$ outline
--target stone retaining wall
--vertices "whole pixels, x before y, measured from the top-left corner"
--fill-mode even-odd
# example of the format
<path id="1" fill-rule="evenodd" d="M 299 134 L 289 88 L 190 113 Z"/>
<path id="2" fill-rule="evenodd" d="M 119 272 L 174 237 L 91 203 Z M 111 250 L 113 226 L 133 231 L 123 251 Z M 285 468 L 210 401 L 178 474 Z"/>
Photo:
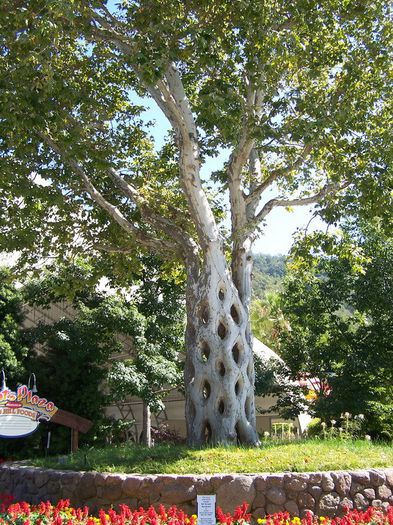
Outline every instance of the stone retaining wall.
<path id="1" fill-rule="evenodd" d="M 175 504 L 191 515 L 196 512 L 196 494 L 217 494 L 217 502 L 225 511 L 232 512 L 236 506 L 245 501 L 249 502 L 253 518 L 263 517 L 267 513 L 287 510 L 293 515 L 303 516 L 307 510 L 319 515 L 331 516 L 343 514 L 345 507 L 362 509 L 370 505 L 385 507 L 393 503 L 393 469 L 332 472 L 265 474 L 251 475 L 189 475 L 185 476 L 167 475 L 147 476 L 47 470 L 12 464 L 0 465 L 0 492 L 12 493 L 17 499 L 36 503 L 42 500 L 56 502 L 60 499 L 70 499 L 73 506 L 87 505 L 94 511 L 98 508 L 125 503 L 133 508 L 141 506 L 157 505 L 161 503 L 167 506 Z"/>

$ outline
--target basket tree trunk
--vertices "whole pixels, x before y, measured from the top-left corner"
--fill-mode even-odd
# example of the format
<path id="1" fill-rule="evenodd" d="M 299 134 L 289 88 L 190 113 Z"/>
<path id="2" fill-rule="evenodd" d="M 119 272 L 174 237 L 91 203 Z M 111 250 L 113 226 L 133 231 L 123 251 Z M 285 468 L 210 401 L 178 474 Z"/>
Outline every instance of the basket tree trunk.
<path id="1" fill-rule="evenodd" d="M 185 372 L 186 404 L 186 417 L 188 441 L 191 446 L 199 446 L 206 443 L 217 444 L 257 444 L 258 438 L 255 427 L 254 384 L 254 371 L 248 313 L 241 302 L 238 291 L 234 285 L 223 252 L 217 244 L 212 244 L 206 252 L 204 263 L 196 280 L 189 277 L 187 299 L 187 325 L 186 340 L 187 352 Z"/>

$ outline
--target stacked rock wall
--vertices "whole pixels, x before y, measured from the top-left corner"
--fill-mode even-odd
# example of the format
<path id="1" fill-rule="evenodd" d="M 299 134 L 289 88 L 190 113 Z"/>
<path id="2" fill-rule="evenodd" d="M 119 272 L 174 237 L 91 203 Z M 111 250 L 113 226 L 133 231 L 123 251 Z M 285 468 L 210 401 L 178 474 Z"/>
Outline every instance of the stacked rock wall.
<path id="1" fill-rule="evenodd" d="M 348 472 L 284 473 L 280 474 L 232 475 L 189 475 L 185 476 L 167 475 L 147 476 L 47 470 L 11 464 L 0 465 L 0 493 L 12 493 L 17 500 L 23 500 L 35 503 L 48 500 L 56 502 L 60 499 L 70 499 L 73 506 L 88 505 L 93 511 L 123 503 L 133 507 L 163 504 L 167 506 L 176 505 L 191 515 L 196 512 L 196 494 L 217 494 L 217 504 L 227 512 L 233 512 L 234 508 L 245 501 L 249 503 L 254 520 L 274 512 L 286 510 L 292 515 L 304 516 L 307 511 L 319 515 L 330 516 L 343 514 L 346 507 L 362 509 L 370 506 L 385 507 L 393 503 L 393 469 L 375 470 L 376 469 Z"/>

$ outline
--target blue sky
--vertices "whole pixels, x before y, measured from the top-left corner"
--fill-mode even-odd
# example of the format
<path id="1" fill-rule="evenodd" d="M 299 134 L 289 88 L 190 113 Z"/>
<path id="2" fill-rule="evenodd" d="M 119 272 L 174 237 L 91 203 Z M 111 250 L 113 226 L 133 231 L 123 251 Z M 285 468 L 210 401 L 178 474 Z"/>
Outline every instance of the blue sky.
<path id="1" fill-rule="evenodd" d="M 269 214 L 263 236 L 257 240 L 254 247 L 254 251 L 258 253 L 281 254 L 287 254 L 292 244 L 292 236 L 297 229 L 306 227 L 312 216 L 313 207 L 307 206 L 294 208 L 293 212 L 289 212 L 282 208 L 276 208 Z M 318 218 L 314 218 L 309 226 L 308 231 L 326 227 L 322 220 Z"/>
<path id="2" fill-rule="evenodd" d="M 257 253 L 280 254 L 287 254 L 292 244 L 293 235 L 297 229 L 306 227 L 309 222 L 313 212 L 313 206 L 295 207 L 291 213 L 283 208 L 275 208 L 269 215 L 261 236 L 255 243 L 254 250 Z M 163 115 L 161 111 L 152 100 L 142 99 L 133 94 L 132 98 L 134 103 L 139 103 L 147 108 L 144 114 L 144 120 L 156 122 L 154 127 L 149 130 L 151 132 L 158 147 L 163 143 L 166 134 L 169 128 L 169 123 Z M 202 169 L 202 175 L 208 176 L 210 172 L 220 168 L 227 157 L 226 153 L 222 152 L 218 157 L 207 159 Z M 314 218 L 309 227 L 309 231 L 324 227 L 324 223 L 318 218 Z"/>

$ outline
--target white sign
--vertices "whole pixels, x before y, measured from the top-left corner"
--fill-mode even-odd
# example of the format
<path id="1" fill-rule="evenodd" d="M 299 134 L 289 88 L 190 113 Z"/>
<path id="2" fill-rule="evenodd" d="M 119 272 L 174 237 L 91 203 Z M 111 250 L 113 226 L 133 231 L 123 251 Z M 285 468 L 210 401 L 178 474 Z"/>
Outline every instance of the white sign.
<path id="1" fill-rule="evenodd" d="M 7 388 L 3 388 L 0 392 L 0 438 L 21 437 L 27 436 L 36 430 L 41 421 L 49 421 L 56 412 L 57 408 L 54 403 L 49 401 L 45 398 L 41 398 L 26 386 L 22 384 L 15 393 Z"/>
<path id="2" fill-rule="evenodd" d="M 4 415 L 4 409 L 0 408 L 0 437 L 6 438 L 11 437 L 27 436 L 36 430 L 39 424 L 39 421 L 32 420 L 24 415 L 20 415 L 16 413 L 9 414 L 5 413 Z"/>
<path id="3" fill-rule="evenodd" d="M 198 525 L 216 525 L 216 511 L 215 513 L 216 495 L 197 495 L 198 519 Z"/>

